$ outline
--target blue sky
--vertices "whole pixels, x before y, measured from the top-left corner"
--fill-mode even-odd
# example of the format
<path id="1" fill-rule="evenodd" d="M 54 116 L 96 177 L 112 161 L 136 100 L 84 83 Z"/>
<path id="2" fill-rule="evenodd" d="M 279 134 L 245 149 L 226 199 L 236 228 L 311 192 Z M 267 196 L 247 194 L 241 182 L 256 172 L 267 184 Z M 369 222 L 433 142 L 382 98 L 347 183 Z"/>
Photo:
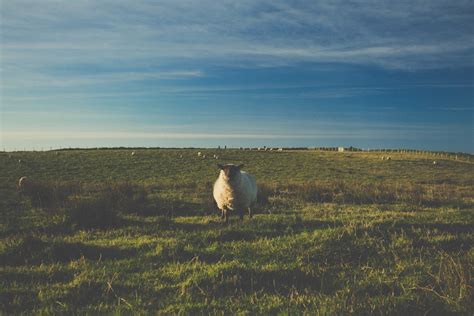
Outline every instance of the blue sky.
<path id="1" fill-rule="evenodd" d="M 0 100 L 1 106 L 0 146 L 9 150 L 27 148 L 117 146 L 287 146 L 353 146 L 365 148 L 406 148 L 474 152 L 474 3 L 470 1 L 225 1 L 121 1 L 1 0 Z"/>

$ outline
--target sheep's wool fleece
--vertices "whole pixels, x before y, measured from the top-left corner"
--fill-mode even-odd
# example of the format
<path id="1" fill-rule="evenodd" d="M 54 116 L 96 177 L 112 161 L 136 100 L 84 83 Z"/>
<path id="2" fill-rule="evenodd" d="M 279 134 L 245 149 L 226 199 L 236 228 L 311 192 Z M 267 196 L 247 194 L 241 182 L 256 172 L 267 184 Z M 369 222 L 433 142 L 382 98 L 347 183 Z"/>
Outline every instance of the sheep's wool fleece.
<path id="1" fill-rule="evenodd" d="M 256 202 L 257 196 L 257 188 L 256 181 L 254 176 L 243 171 L 240 171 L 240 180 L 236 184 L 232 184 L 225 180 L 221 173 L 214 185 L 213 195 L 219 209 L 224 209 L 225 207 L 231 210 L 246 209 Z"/>

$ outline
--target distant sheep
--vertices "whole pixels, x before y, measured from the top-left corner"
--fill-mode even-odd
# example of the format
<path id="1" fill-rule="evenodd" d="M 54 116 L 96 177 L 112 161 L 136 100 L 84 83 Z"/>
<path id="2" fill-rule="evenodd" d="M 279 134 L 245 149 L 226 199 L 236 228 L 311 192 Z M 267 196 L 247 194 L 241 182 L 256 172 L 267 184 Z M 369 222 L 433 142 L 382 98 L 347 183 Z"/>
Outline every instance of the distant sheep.
<path id="1" fill-rule="evenodd" d="M 18 185 L 17 186 L 18 190 L 23 190 L 27 187 L 30 182 L 26 176 L 22 176 L 18 181 Z"/>
<path id="2" fill-rule="evenodd" d="M 437 165 L 437 161 L 433 161 L 433 165 Z"/>
<path id="3" fill-rule="evenodd" d="M 201 151 L 200 153 L 199 151 L 197 155 L 199 156 L 197 157 L 199 157 L 203 156 L 202 155 Z"/>
<path id="4" fill-rule="evenodd" d="M 20 160 L 19 158 L 18 163 L 21 164 L 22 162 L 21 158 Z"/>
<path id="5" fill-rule="evenodd" d="M 135 156 L 135 152 L 133 151 L 131 154 L 131 156 Z"/>
<path id="6" fill-rule="evenodd" d="M 202 158 L 205 159 L 206 157 L 206 155 L 202 155 Z"/>
<path id="7" fill-rule="evenodd" d="M 255 177 L 240 169 L 244 166 L 231 164 L 224 165 L 218 164 L 219 169 L 221 170 L 218 178 L 214 185 L 213 192 L 213 196 L 219 209 L 221 210 L 221 218 L 228 222 L 229 214 L 230 211 L 237 212 L 242 220 L 244 215 L 244 209 L 248 210 L 249 217 L 252 217 L 251 207 L 257 202 L 257 187 Z"/>

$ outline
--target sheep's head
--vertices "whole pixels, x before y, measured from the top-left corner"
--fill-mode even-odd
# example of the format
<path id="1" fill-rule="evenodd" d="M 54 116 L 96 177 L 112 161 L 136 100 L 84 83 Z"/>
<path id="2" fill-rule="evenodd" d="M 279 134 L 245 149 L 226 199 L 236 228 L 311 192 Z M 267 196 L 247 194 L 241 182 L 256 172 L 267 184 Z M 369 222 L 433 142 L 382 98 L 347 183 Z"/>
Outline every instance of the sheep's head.
<path id="1" fill-rule="evenodd" d="M 226 180 L 231 181 L 235 180 L 240 174 L 241 169 L 243 166 L 243 164 L 239 165 L 229 164 L 226 165 L 218 164 L 219 169 L 221 169 L 221 172 Z"/>

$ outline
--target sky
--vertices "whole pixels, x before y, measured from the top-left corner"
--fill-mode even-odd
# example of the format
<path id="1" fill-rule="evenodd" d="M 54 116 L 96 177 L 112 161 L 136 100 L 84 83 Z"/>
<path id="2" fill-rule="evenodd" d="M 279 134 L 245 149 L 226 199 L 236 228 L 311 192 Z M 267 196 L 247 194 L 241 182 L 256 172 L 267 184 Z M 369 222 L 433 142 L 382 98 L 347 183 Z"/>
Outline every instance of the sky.
<path id="1" fill-rule="evenodd" d="M 296 147 L 351 146 L 362 148 L 409 148 L 474 153 L 474 2 L 461 0 L 399 1 L 280 1 L 174 0 L 166 1 L 106 0 L 101 1 L 23 0 L 0 0 L 0 150 L 46 149 L 64 147 L 112 147 L 116 146 L 177 147 L 251 146 Z"/>

